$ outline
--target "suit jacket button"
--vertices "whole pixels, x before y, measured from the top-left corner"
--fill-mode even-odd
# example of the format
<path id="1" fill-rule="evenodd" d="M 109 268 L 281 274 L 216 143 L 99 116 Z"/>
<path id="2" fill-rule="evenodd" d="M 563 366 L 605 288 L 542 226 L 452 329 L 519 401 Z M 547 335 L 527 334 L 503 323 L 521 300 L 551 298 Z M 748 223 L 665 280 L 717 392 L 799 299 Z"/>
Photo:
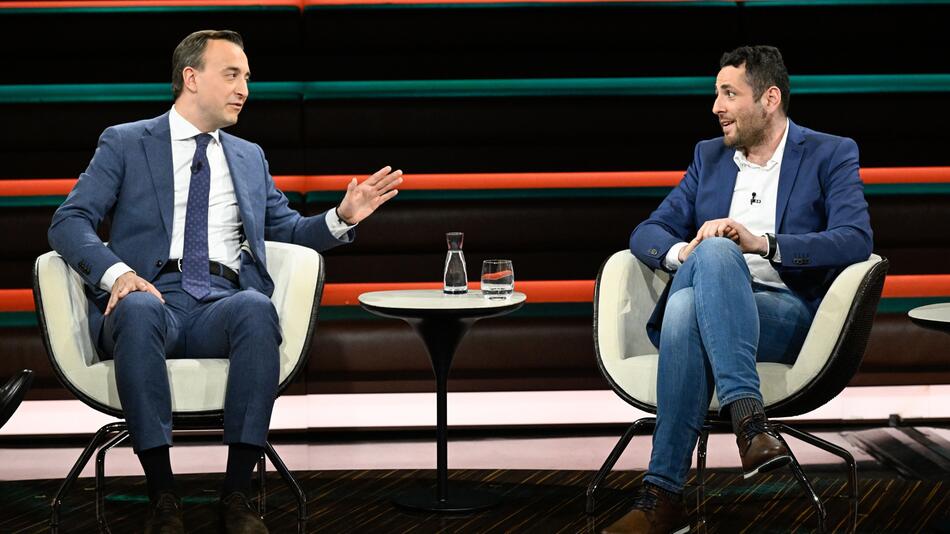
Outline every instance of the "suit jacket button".
<path id="1" fill-rule="evenodd" d="M 652 248 L 649 250 L 649 254 L 653 256 L 656 256 L 658 252 L 656 248 Z"/>
<path id="2" fill-rule="evenodd" d="M 163 261 L 162 260 L 158 260 L 155 262 L 155 266 L 157 267 L 161 267 L 163 263 Z"/>

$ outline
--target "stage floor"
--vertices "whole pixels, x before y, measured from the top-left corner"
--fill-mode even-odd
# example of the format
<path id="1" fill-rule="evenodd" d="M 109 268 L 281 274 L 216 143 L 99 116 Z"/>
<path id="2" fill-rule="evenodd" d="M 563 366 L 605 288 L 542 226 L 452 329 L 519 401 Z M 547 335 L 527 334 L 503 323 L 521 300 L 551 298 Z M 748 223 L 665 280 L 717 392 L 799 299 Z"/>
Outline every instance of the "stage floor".
<path id="1" fill-rule="evenodd" d="M 649 436 L 636 437 L 598 494 L 596 514 L 585 514 L 585 487 L 618 436 L 470 437 L 453 440 L 449 453 L 451 482 L 498 495 L 500 504 L 486 511 L 465 516 L 407 512 L 393 505 L 392 499 L 408 489 L 434 487 L 434 445 L 415 436 L 385 439 L 321 438 L 275 445 L 308 495 L 307 527 L 309 532 L 460 532 L 523 532 L 552 533 L 597 532 L 626 512 L 631 493 L 641 479 L 649 452 Z M 888 429 L 822 431 L 819 436 L 849 448 L 858 460 L 860 499 L 855 503 L 844 497 L 846 477 L 843 464 L 803 443 L 789 440 L 817 492 L 826 500 L 829 532 L 950 532 L 950 471 L 923 464 L 921 458 L 908 453 L 890 460 L 874 446 L 897 440 L 905 432 Z M 704 511 L 697 506 L 693 487 L 686 492 L 694 526 L 704 520 L 706 532 L 817 532 L 817 517 L 809 501 L 787 468 L 744 481 L 739 473 L 733 436 L 723 434 L 712 436 Z M 49 502 L 79 451 L 78 447 L 28 447 L 22 444 L 0 444 L 0 533 L 48 532 Z M 226 450 L 199 440 L 185 440 L 173 449 L 173 461 L 178 477 L 185 504 L 185 519 L 188 532 L 217 532 L 215 508 Z M 119 448 L 108 455 L 106 512 L 113 533 L 139 532 L 146 512 L 145 482 L 129 449 Z M 93 478 L 79 479 L 63 503 L 60 533 L 97 533 Z M 266 523 L 274 533 L 296 532 L 296 504 L 289 490 L 275 473 L 268 471 Z M 941 444 L 946 430 L 916 429 Z"/>

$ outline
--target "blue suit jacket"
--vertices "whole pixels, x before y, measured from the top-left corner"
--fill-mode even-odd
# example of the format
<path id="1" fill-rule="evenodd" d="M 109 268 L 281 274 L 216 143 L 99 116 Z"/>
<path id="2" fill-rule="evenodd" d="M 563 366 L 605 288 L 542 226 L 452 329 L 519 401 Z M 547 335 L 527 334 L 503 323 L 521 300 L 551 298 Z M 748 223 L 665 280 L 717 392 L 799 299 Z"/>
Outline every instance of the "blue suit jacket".
<path id="1" fill-rule="evenodd" d="M 90 302 L 89 315 L 91 333 L 97 341 L 109 293 L 97 288 L 104 271 L 122 260 L 146 280 L 155 280 L 168 258 L 173 224 L 174 180 L 169 122 L 167 113 L 160 117 L 111 127 L 104 131 L 92 160 L 65 201 L 54 214 L 48 236 L 50 244 L 85 281 Z M 271 296 L 274 286 L 266 268 L 264 239 L 298 244 L 322 251 L 353 240 L 352 230 L 341 240 L 332 236 L 325 221 L 325 214 L 306 218 L 289 208 L 287 199 L 275 186 L 260 146 L 220 131 L 220 139 L 230 170 L 247 245 L 241 255 L 240 280 L 242 288 L 252 288 Z M 98 237 L 96 229 L 107 214 L 112 219 L 108 245 Z"/>
<path id="2" fill-rule="evenodd" d="M 867 259 L 872 251 L 872 231 L 859 173 L 858 148 L 853 140 L 801 128 L 789 120 L 789 130 L 780 171 L 776 211 L 776 237 L 781 257 L 781 264 L 773 263 L 784 283 L 814 311 L 838 273 L 846 266 Z M 704 222 L 728 216 L 738 169 L 733 159 L 734 149 L 724 146 L 722 137 L 697 143 L 694 158 L 683 179 L 646 221 L 637 226 L 630 236 L 630 250 L 640 260 L 653 269 L 664 269 L 663 260 L 671 247 L 678 242 L 690 241 Z M 654 345 L 659 345 L 659 332 L 669 288 L 668 285 L 646 327 Z"/>

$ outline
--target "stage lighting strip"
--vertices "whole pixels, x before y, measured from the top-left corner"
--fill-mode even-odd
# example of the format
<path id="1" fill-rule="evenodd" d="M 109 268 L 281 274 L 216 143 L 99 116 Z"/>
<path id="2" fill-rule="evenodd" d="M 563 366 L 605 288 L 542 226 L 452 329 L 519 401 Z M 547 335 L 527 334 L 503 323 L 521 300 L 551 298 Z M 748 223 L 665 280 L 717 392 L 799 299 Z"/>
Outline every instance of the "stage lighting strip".
<path id="1" fill-rule="evenodd" d="M 634 172 L 582 172 L 407 174 L 396 200 L 466 200 L 512 198 L 575 198 L 583 196 L 594 197 L 662 197 L 683 178 L 683 171 L 638 171 Z M 907 194 L 915 195 L 950 194 L 950 167 L 889 167 L 860 169 L 868 196 Z M 16 179 L 0 180 L 0 207 L 19 207 L 58 206 L 75 184 L 76 178 L 59 179 Z M 275 176 L 276 185 L 294 202 L 332 202 L 337 200 L 352 175 Z"/>
<path id="2" fill-rule="evenodd" d="M 484 79 L 325 81 L 296 81 L 250 82 L 250 93 L 255 100 L 310 100 L 452 98 L 533 97 L 673 96 L 711 96 L 715 78 L 703 76 L 687 77 L 571 78 Z M 52 84 L 0 85 L 0 103 L 103 102 L 172 102 L 169 83 L 111 83 L 107 84 Z M 796 94 L 848 94 L 950 92 L 950 74 L 854 74 L 850 75 L 794 75 L 789 78 Z"/>

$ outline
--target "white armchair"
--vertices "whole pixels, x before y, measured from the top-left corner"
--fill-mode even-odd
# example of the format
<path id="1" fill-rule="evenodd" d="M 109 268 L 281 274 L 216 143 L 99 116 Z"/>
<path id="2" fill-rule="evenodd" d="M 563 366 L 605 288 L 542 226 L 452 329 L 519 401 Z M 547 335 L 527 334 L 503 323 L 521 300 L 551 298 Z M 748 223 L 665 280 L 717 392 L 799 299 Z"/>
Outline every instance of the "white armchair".
<path id="1" fill-rule="evenodd" d="M 821 304 L 794 365 L 757 363 L 766 413 L 771 417 L 785 417 L 806 413 L 823 405 L 841 392 L 857 371 L 863 356 L 888 267 L 887 259 L 873 254 L 868 260 L 849 266 L 834 281 Z M 656 414 L 658 350 L 647 337 L 646 324 L 669 279 L 668 273 L 652 270 L 638 260 L 627 249 L 614 254 L 603 265 L 597 279 L 594 301 L 594 344 L 599 367 L 610 385 L 621 398 L 639 409 Z M 595 492 L 634 435 L 642 428 L 653 428 L 655 418 L 644 418 L 633 423 L 618 442 L 587 489 L 587 512 L 593 513 Z M 857 496 L 856 467 L 853 457 L 845 450 L 812 435 L 779 422 L 772 421 L 779 430 L 838 456 L 848 462 L 850 495 Z M 718 418 L 718 401 L 714 393 L 707 417 L 707 427 L 701 435 L 697 449 L 699 493 L 702 497 L 708 430 L 714 426 L 729 423 Z M 794 458 L 791 469 L 811 496 L 822 520 L 825 516 L 824 507 Z"/>
<path id="2" fill-rule="evenodd" d="M 36 259 L 34 271 L 34 296 L 38 320 L 53 370 L 63 385 L 91 408 L 122 419 L 122 409 L 115 383 L 114 361 L 101 361 L 88 332 L 87 302 L 81 279 L 56 252 L 49 252 Z M 266 242 L 267 268 L 276 285 L 271 299 L 278 312 L 283 340 L 280 349 L 279 396 L 306 365 L 323 287 L 324 259 L 314 250 L 291 244 Z M 223 354 L 221 359 L 170 359 L 166 361 L 171 391 L 173 417 L 176 428 L 221 428 L 229 361 Z M 98 449 L 97 464 L 103 464 L 104 453 L 128 437 L 127 426 L 122 422 L 103 426 L 94 436 L 72 469 L 52 502 L 51 529 L 56 532 L 58 525 L 58 511 L 64 496 L 94 452 Z M 305 528 L 302 522 L 306 515 L 306 500 L 301 489 L 271 445 L 267 443 L 264 450 L 279 473 L 297 494 L 299 529 Z M 96 469 L 97 515 L 100 525 L 105 528 L 101 469 Z M 259 505 L 262 514 L 264 501 L 262 493 Z M 259 466 L 263 482 L 263 457 Z"/>

